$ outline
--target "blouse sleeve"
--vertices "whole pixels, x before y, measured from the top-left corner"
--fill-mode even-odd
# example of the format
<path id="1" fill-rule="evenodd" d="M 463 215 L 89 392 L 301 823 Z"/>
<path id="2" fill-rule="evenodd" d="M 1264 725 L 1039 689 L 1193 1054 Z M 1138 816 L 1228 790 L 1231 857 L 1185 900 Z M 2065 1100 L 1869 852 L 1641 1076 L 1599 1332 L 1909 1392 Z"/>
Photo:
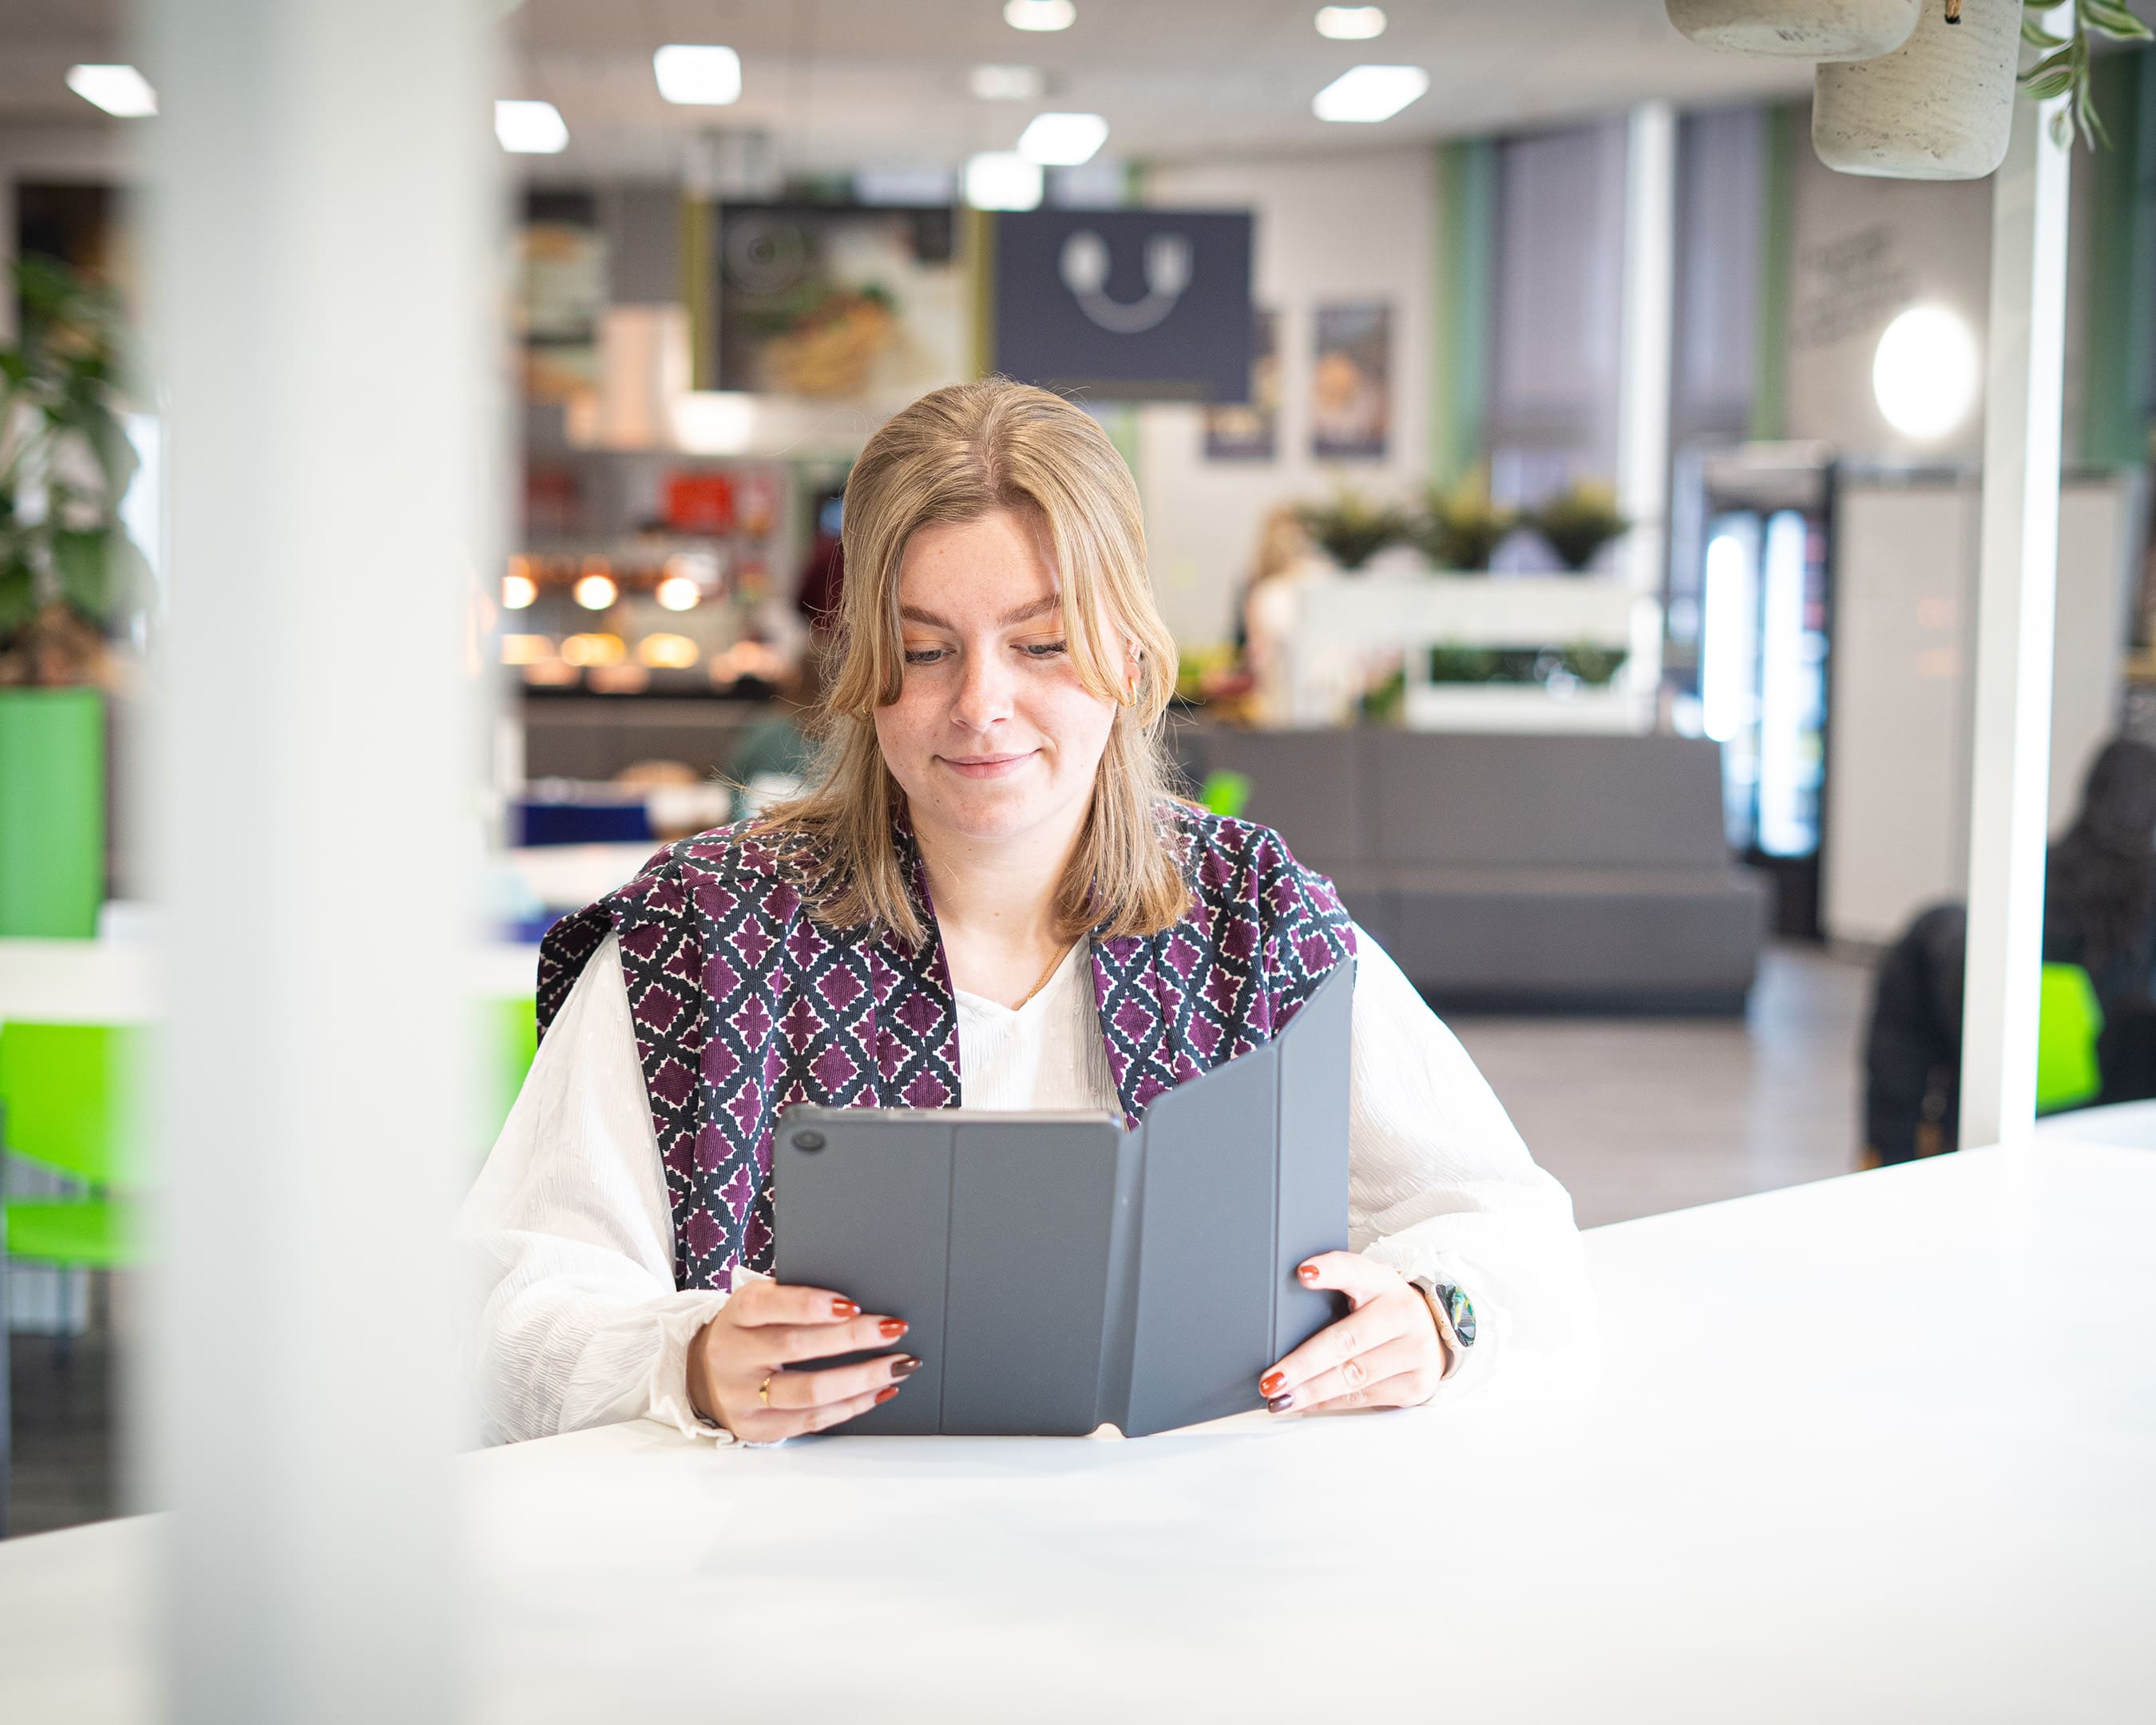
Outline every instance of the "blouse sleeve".
<path id="1" fill-rule="evenodd" d="M 615 940 L 610 934 L 588 962 L 544 1039 L 519 1096 L 458 1221 L 458 1231 L 479 1281 L 478 1373 L 483 1438 L 491 1443 L 547 1435 L 644 1415 L 690 1433 L 726 1436 L 698 1421 L 686 1395 L 686 1352 L 696 1333 L 726 1301 L 723 1292 L 675 1290 L 671 1219 Z"/>
<path id="2" fill-rule="evenodd" d="M 1476 1339 L 1438 1392 L 1446 1400 L 1484 1381 L 1507 1355 L 1536 1355 L 1551 1362 L 1591 1340 L 1594 1308 L 1568 1194 L 1532 1157 L 1495 1095 L 1453 1033 L 1435 1014 L 1388 954 L 1358 926 L 1352 1019 L 1350 1245 L 1409 1276 L 1453 1282 L 1466 1291 L 1476 1310 Z"/>

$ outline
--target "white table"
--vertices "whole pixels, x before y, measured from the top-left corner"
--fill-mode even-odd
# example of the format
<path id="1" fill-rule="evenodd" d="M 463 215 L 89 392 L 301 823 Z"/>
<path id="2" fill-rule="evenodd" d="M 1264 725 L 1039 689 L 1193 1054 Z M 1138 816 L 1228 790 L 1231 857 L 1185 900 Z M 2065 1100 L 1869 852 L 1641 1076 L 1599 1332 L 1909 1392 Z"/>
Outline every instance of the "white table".
<path id="1" fill-rule="evenodd" d="M 13 1020 L 81 1024 L 123 1024 L 154 1022 L 162 1014 L 159 951 L 149 942 L 110 940 L 56 940 L 0 938 L 0 1024 Z M 467 987 L 475 996 L 489 999 L 531 993 L 536 983 L 537 946 L 496 941 L 474 943 L 466 959 Z"/>
<path id="2" fill-rule="evenodd" d="M 1498 1390 L 1450 1410 L 1312 1420 L 1249 1419 L 1143 1440 L 827 1440 L 766 1452 L 710 1451 L 641 1424 L 479 1455 L 462 1462 L 475 1554 L 474 1717 L 499 1722 L 706 1717 L 740 1719 L 1442 1718 L 1479 1722 L 2137 1721 L 2156 1711 L 2156 1155 L 2112 1147 L 2061 1143 L 1948 1158 L 1603 1229 L 1589 1238 L 1609 1337 L 1599 1388 Z M 0 1545 L 0 1717 L 146 1718 L 146 1579 L 158 1525 L 146 1519 Z"/>
<path id="3" fill-rule="evenodd" d="M 127 1024 L 149 1021 L 157 1014 L 156 951 L 146 944 L 123 941 L 0 938 L 0 1024 L 12 1019 L 64 1023 Z"/>

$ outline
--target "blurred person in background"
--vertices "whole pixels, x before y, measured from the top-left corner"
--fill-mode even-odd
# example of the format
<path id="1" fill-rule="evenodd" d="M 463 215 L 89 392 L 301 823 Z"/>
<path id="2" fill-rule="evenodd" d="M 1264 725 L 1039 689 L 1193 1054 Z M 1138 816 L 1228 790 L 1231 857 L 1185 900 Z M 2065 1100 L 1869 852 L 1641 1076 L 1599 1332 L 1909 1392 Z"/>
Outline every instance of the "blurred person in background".
<path id="1" fill-rule="evenodd" d="M 920 1361 L 899 1349 L 906 1326 L 834 1290 L 774 1284 L 771 1138 L 783 1105 L 1104 1110 L 1134 1126 L 1156 1096 L 1270 1040 L 1339 965 L 1353 964 L 1348 1246 L 1303 1260 L 1302 1281 L 1342 1294 L 1353 1310 L 1257 1376 L 1250 1392 L 1275 1412 L 1416 1404 L 1483 1382 L 1510 1357 L 1562 1354 L 1591 1330 L 1591 1301 L 1568 1194 L 1532 1159 L 1472 1060 L 1393 963 L 1272 832 L 1174 800 L 1160 745 L 1177 655 L 1148 585 L 1142 513 L 1130 470 L 1093 418 L 1050 393 L 994 378 L 925 395 L 871 438 L 847 485 L 845 589 L 810 789 L 799 799 L 670 848 L 629 884 L 552 927 L 542 949 L 538 1056 L 461 1217 L 485 1281 L 479 1384 L 485 1435 L 497 1442 L 644 1416 L 689 1434 L 762 1442 L 830 1428 L 900 1393 Z M 875 1353 L 861 1363 L 810 1368 L 850 1351 Z"/>
<path id="2" fill-rule="evenodd" d="M 2107 743 L 2092 762 L 2074 820 L 2046 855 L 2043 962 L 2078 966 L 2087 973 L 2105 1021 L 2095 1052 L 2103 1081 L 2097 1104 L 2156 1097 L 2156 747 L 2121 737 Z M 1956 1145 L 1967 922 L 1965 906 L 1943 903 L 1921 912 L 1881 958 L 1866 1034 L 1864 1166 L 1897 1163 L 1951 1149 Z"/>
<path id="3" fill-rule="evenodd" d="M 799 793 L 805 788 L 816 751 L 811 732 L 814 715 L 821 701 L 825 638 L 820 634 L 796 660 L 776 691 L 768 712 L 743 730 L 728 756 L 723 773 L 733 792 L 732 819 L 747 820 L 771 804 Z"/>
<path id="4" fill-rule="evenodd" d="M 1255 688 L 1255 712 L 1259 723 L 1286 723 L 1291 716 L 1292 691 L 1288 687 L 1286 646 L 1296 624 L 1294 586 L 1310 568 L 1311 545 L 1297 506 L 1285 503 L 1270 510 L 1262 524 L 1252 571 L 1238 608 L 1238 641 Z"/>

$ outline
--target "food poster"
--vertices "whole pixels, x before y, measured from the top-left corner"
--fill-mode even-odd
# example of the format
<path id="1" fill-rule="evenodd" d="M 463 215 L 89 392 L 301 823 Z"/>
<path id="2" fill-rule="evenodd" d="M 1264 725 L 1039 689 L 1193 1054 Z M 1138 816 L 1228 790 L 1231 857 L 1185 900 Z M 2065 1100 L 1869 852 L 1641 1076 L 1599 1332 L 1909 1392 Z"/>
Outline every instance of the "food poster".
<path id="1" fill-rule="evenodd" d="M 525 392 L 532 401 L 564 402 L 597 386 L 598 322 L 608 297 L 608 257 L 593 198 L 583 193 L 534 193 L 526 201 L 525 220 L 518 233 L 517 331 L 523 348 Z"/>
<path id="2" fill-rule="evenodd" d="M 717 388 L 896 406 L 968 375 L 967 287 L 954 257 L 955 218 L 951 209 L 728 204 L 721 209 L 717 246 Z"/>
<path id="3" fill-rule="evenodd" d="M 1278 312 L 1260 308 L 1252 312 L 1253 352 L 1250 402 L 1207 408 L 1204 413 L 1206 459 L 1218 461 L 1270 461 L 1276 457 L 1279 413 L 1281 395 Z"/>
<path id="4" fill-rule="evenodd" d="M 1321 305 L 1316 308 L 1312 404 L 1312 454 L 1319 459 L 1383 459 L 1388 452 L 1390 408 L 1390 305 L 1375 301 Z"/>

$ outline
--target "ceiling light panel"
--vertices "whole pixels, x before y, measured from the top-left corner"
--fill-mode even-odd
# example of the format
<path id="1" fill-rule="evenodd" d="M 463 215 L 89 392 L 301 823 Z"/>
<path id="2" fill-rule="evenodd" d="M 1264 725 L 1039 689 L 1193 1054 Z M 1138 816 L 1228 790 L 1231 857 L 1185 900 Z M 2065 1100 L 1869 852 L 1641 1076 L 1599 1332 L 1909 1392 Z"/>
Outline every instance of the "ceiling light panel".
<path id="1" fill-rule="evenodd" d="M 1007 0 L 1003 13 L 1007 23 L 1015 29 L 1034 32 L 1056 32 L 1069 28 L 1075 20 L 1075 8 L 1073 0 Z"/>
<path id="2" fill-rule="evenodd" d="M 1091 160 L 1107 138 L 1109 126 L 1103 116 L 1086 113 L 1044 113 L 1035 116 L 1019 139 L 1018 152 L 1029 160 L 1045 166 L 1076 167 Z"/>
<path id="3" fill-rule="evenodd" d="M 659 48 L 653 56 L 654 72 L 661 96 L 671 103 L 687 105 L 723 105 L 737 102 L 742 90 L 741 65 L 737 52 L 727 46 L 672 44 Z"/>
<path id="4" fill-rule="evenodd" d="M 1420 98 L 1428 90 L 1430 80 L 1425 70 L 1419 67 L 1366 64 L 1352 69 L 1321 90 L 1313 100 L 1312 110 L 1319 120 L 1335 122 L 1374 123 L 1388 119 Z"/>
<path id="5" fill-rule="evenodd" d="M 497 100 L 495 122 L 496 136 L 503 149 L 512 153 L 552 154 L 565 151 L 569 140 L 568 130 L 559 111 L 549 101 L 529 100 Z"/>
<path id="6" fill-rule="evenodd" d="M 968 158 L 965 172 L 965 195 L 968 203 L 980 209 L 1029 210 L 1039 207 L 1043 196 L 1044 174 L 1041 164 L 1014 152 L 984 152 Z"/>
<path id="7" fill-rule="evenodd" d="M 158 111 L 156 93 L 145 77 L 131 64 L 85 64 L 72 66 L 64 76 L 69 89 L 116 118 L 153 117 Z"/>
<path id="8" fill-rule="evenodd" d="M 1381 35 L 1386 28 L 1387 16 L 1381 8 L 1372 6 L 1328 6 L 1319 8 L 1315 17 L 1316 28 L 1321 35 L 1336 40 L 1368 40 Z"/>
<path id="9" fill-rule="evenodd" d="M 1034 67 L 983 64 L 973 67 L 968 80 L 970 93 L 978 100 L 994 101 L 1036 101 L 1043 94 L 1045 81 L 1042 70 Z"/>

